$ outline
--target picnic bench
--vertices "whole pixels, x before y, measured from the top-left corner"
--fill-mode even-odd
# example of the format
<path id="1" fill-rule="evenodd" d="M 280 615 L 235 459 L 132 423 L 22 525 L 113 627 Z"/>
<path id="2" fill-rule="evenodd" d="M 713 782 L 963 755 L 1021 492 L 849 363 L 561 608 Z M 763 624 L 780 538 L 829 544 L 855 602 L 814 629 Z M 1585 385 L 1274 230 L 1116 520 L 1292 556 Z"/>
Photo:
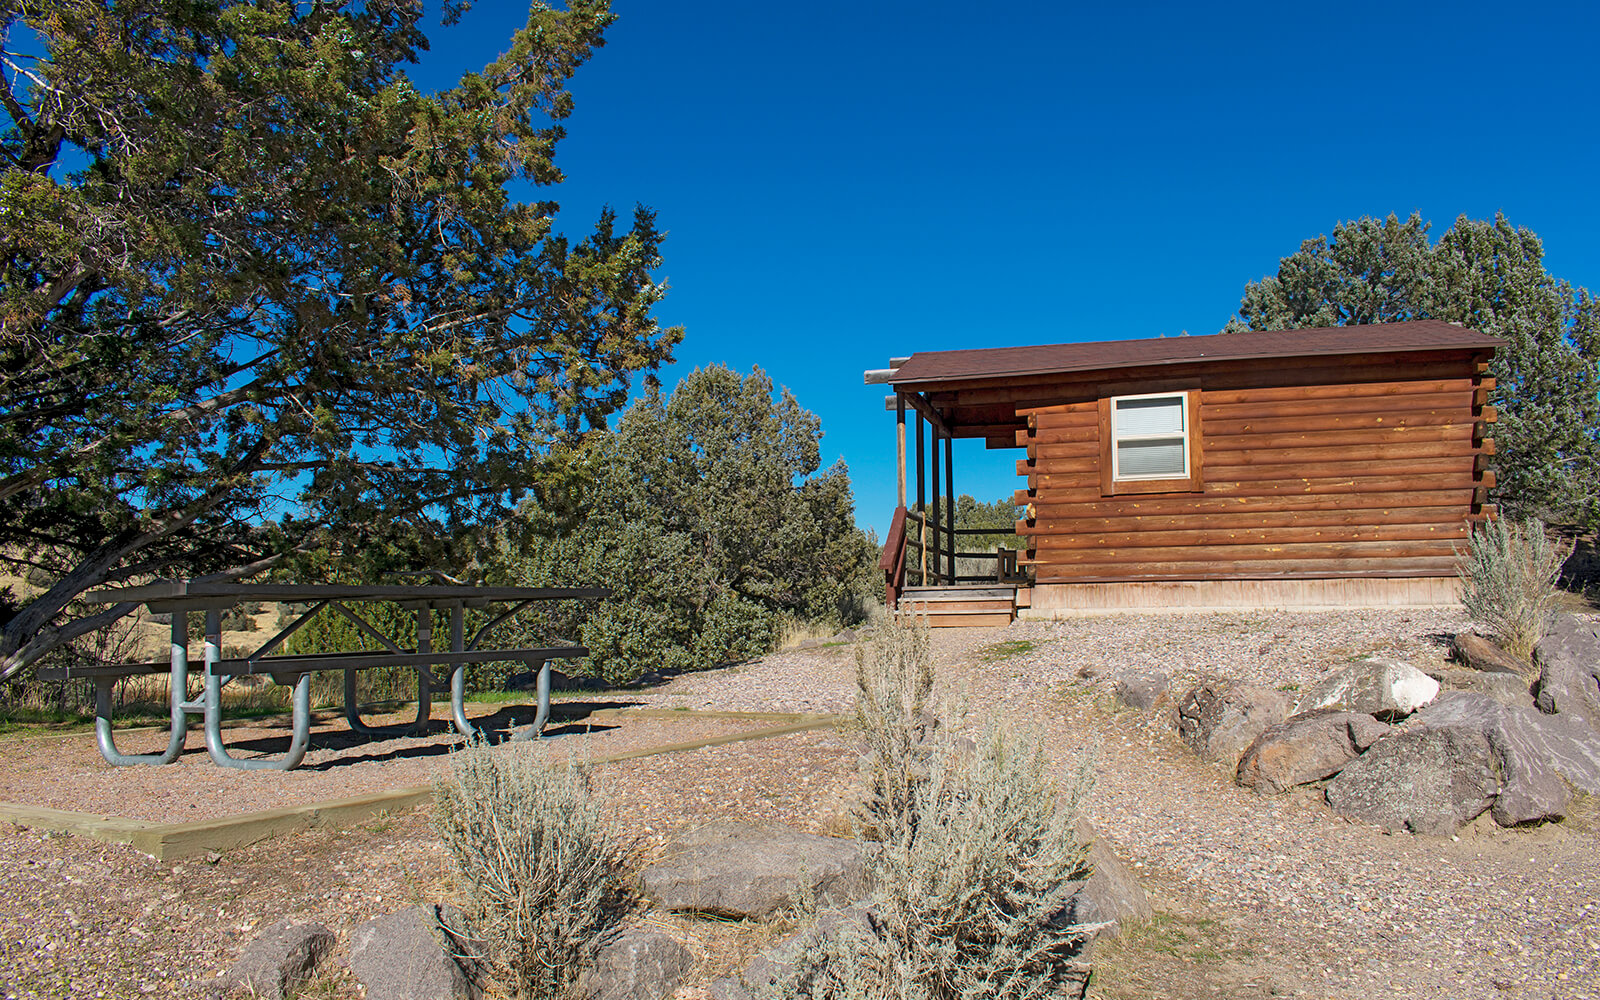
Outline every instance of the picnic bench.
<path id="1" fill-rule="evenodd" d="M 465 667 L 478 662 L 521 662 L 536 670 L 537 713 L 530 728 L 512 733 L 512 739 L 535 739 L 549 720 L 551 661 L 588 656 L 588 648 L 573 644 L 529 648 L 485 649 L 479 645 L 494 627 L 539 602 L 568 599 L 595 600 L 610 594 L 599 588 L 525 588 L 519 587 L 251 584 L 189 580 L 161 580 L 141 585 L 90 592 L 85 599 L 99 604 L 140 603 L 151 613 L 171 615 L 171 654 L 168 661 L 81 665 L 40 669 L 46 680 L 91 679 L 96 689 L 96 740 L 103 757 L 112 765 L 159 765 L 173 763 L 185 749 L 189 715 L 203 715 L 207 752 L 218 766 L 243 769 L 292 769 L 301 763 L 310 745 L 310 678 L 317 671 L 344 671 L 344 714 L 352 730 L 363 735 L 424 734 L 431 716 L 432 695 L 449 690 L 453 728 L 468 738 L 481 731 L 465 714 Z M 292 687 L 292 733 L 287 753 L 274 759 L 232 757 L 222 740 L 222 689 L 236 677 L 267 674 L 278 684 Z M 167 749 L 161 753 L 125 754 L 117 749 L 113 724 L 113 687 L 120 678 L 169 673 L 170 733 Z M 381 667 L 406 667 L 416 669 L 418 709 L 414 724 L 378 728 L 364 723 L 356 691 L 359 671 Z M 222 657 L 221 613 L 243 602 L 274 602 L 308 607 L 251 654 L 243 657 Z M 346 619 L 381 648 L 355 652 L 275 656 L 275 650 L 313 618 L 330 610 Z M 377 601 L 393 602 L 418 612 L 415 646 L 403 646 L 399 638 L 383 634 L 354 607 Z M 188 613 L 204 612 L 204 656 L 191 660 Z M 433 649 L 432 610 L 449 610 L 449 649 Z M 466 635 L 466 609 L 503 605 L 470 639 Z M 189 674 L 197 671 L 204 676 L 199 698 L 189 697 Z M 449 668 L 447 680 L 434 676 L 433 667 Z"/>

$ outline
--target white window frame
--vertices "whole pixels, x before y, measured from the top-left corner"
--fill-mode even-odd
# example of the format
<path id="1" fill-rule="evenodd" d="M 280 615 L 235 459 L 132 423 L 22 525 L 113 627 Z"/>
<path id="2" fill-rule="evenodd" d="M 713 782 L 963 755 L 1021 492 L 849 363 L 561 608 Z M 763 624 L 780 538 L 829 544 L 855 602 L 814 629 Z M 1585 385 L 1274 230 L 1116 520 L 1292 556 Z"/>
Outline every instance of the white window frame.
<path id="1" fill-rule="evenodd" d="M 1124 482 L 1177 480 L 1190 478 L 1192 465 L 1191 448 L 1191 436 L 1193 429 L 1191 425 L 1189 390 L 1113 396 L 1109 398 L 1109 412 L 1113 481 Z M 1120 470 L 1120 444 L 1126 441 L 1170 441 L 1175 435 L 1168 433 L 1149 435 L 1123 435 L 1118 432 L 1118 404 L 1125 400 L 1175 398 L 1180 401 L 1180 412 L 1183 426 L 1181 437 L 1183 448 L 1182 471 L 1175 473 L 1164 472 L 1135 475 L 1123 475 Z"/>

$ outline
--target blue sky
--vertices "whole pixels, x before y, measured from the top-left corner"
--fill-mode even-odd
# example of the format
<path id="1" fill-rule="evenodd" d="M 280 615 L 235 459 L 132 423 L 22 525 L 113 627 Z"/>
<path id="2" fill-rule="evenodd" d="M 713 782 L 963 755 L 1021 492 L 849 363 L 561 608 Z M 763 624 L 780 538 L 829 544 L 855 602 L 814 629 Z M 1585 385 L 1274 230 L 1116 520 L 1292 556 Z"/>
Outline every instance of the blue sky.
<path id="1" fill-rule="evenodd" d="M 669 2 L 613 0 L 619 21 L 571 86 L 578 105 L 559 153 L 561 228 L 581 236 L 606 203 L 625 216 L 636 201 L 655 207 L 668 236 L 661 273 L 673 288 L 657 315 L 688 330 L 666 385 L 698 365 L 760 366 L 822 419 L 824 463 L 845 459 L 855 485 L 859 523 L 883 531 L 894 505 L 893 418 L 860 373 L 915 351 L 1216 332 L 1236 308 L 1245 283 L 1275 271 L 1279 259 L 1342 219 L 1419 212 L 1441 232 L 1460 214 L 1486 219 L 1498 211 L 1542 236 L 1551 273 L 1600 291 L 1600 142 L 1595 123 L 1600 71 L 1593 44 L 1600 17 L 1594 4 L 1046 4 Z M 415 75 L 424 87 L 440 86 L 497 55 L 526 12 L 516 3 L 480 3 L 456 28 L 429 30 L 434 46 Z M 1015 453 L 957 442 L 956 489 L 992 501 L 1016 488 Z"/>

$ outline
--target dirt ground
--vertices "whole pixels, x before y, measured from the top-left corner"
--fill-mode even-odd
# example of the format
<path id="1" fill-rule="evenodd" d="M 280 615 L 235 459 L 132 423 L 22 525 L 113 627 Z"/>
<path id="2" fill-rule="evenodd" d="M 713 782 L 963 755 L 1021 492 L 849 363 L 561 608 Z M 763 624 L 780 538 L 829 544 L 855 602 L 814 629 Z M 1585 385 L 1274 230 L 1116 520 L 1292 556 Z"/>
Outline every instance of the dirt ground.
<path id="1" fill-rule="evenodd" d="M 1441 638 L 1461 623 L 1445 614 L 1347 613 L 1335 615 L 1150 616 L 936 633 L 935 650 L 947 691 L 962 695 L 977 716 L 993 711 L 1039 726 L 1061 766 L 1092 752 L 1097 783 L 1088 817 L 1145 885 L 1157 917 L 1097 946 L 1091 995 L 1104 999 L 1297 997 L 1367 1000 L 1371 997 L 1600 998 L 1600 838 L 1582 812 L 1570 822 L 1507 831 L 1481 821 L 1449 839 L 1393 835 L 1332 815 L 1313 786 L 1276 799 L 1258 799 L 1194 758 L 1176 739 L 1166 713 L 1119 710 L 1104 679 L 1113 668 L 1158 667 L 1173 672 L 1175 688 L 1213 670 L 1293 690 L 1355 653 L 1381 649 L 1417 660 L 1439 655 Z M 424 809 L 337 830 L 319 830 L 195 861 L 159 863 L 122 847 L 17 828 L 0 832 L 0 997 L 137 997 L 172 992 L 222 971 L 261 926 L 281 917 L 323 921 L 338 932 L 412 902 L 448 899 L 455 890 Z M 654 851 L 679 827 L 717 818 L 776 820 L 819 832 L 838 831 L 855 765 L 853 740 L 826 730 L 623 761 L 596 772 L 622 821 Z M 784 652 L 753 664 L 680 678 L 639 698 L 654 707 L 833 711 L 848 703 L 854 670 L 849 647 Z M 734 969 L 784 928 L 658 917 L 700 960 L 679 997 L 703 997 L 703 984 Z M 303 997 L 357 998 L 358 989 L 337 963 Z"/>
<path id="2" fill-rule="evenodd" d="M 185 751 L 172 766 L 109 767 L 104 761 L 89 730 L 60 735 L 0 737 L 0 801 L 165 823 L 196 821 L 428 784 L 452 748 L 461 743 L 449 721 L 448 705 L 435 704 L 427 735 L 373 739 L 351 732 L 339 711 L 315 712 L 311 746 L 301 767 L 288 771 L 221 769 L 210 760 L 199 725 L 192 723 Z M 530 752 L 588 760 L 664 745 L 697 742 L 776 725 L 760 718 L 704 718 L 688 713 L 629 715 L 636 699 L 603 698 L 555 702 L 544 738 L 533 743 Z M 224 742 L 235 757 L 271 759 L 283 755 L 289 743 L 287 716 L 242 720 L 224 728 Z M 537 709 L 533 704 L 481 705 L 468 703 L 468 717 L 487 731 L 505 733 L 517 720 L 530 721 Z M 148 753 L 166 749 L 168 729 L 141 728 L 117 739 L 125 753 Z M 408 726 L 415 718 L 414 706 L 407 711 L 366 717 L 369 724 Z"/>

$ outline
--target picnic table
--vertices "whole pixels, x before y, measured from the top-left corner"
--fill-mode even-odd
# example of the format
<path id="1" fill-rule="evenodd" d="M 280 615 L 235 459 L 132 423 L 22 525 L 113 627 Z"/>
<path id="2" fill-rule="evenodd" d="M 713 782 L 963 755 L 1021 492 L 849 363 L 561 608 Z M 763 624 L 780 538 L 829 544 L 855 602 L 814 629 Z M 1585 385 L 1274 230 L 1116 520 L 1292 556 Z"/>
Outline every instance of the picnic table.
<path id="1" fill-rule="evenodd" d="M 494 627 L 538 602 L 567 599 L 601 599 L 610 592 L 599 588 L 542 588 L 430 585 L 248 584 L 177 579 L 91 592 L 84 599 L 98 604 L 142 604 L 150 613 L 171 615 L 171 655 L 168 661 L 82 665 L 41 669 L 43 679 L 91 678 L 96 687 L 96 739 L 102 756 L 112 765 L 159 765 L 173 763 L 185 749 L 189 715 L 203 715 L 207 752 L 218 766 L 243 769 L 292 769 L 302 762 L 310 743 L 310 678 L 315 671 L 344 670 L 344 713 L 352 731 L 366 735 L 422 734 L 427 730 L 433 694 L 449 690 L 453 727 L 468 738 L 481 732 L 465 714 L 465 667 L 475 663 L 511 661 L 529 664 L 537 673 L 537 713 L 531 728 L 513 734 L 512 739 L 532 739 L 541 734 L 549 718 L 551 661 L 588 656 L 588 648 L 573 644 L 507 649 L 483 649 L 478 645 Z M 292 686 L 292 733 L 288 752 L 275 759 L 232 757 L 222 740 L 222 689 L 235 677 L 267 674 L 278 684 Z M 112 687 L 123 677 L 169 673 L 170 733 L 167 749 L 162 753 L 126 754 L 117 749 L 113 724 Z M 356 679 L 360 670 L 396 666 L 416 669 L 418 713 L 410 727 L 373 727 L 362 721 Z M 222 657 L 221 613 L 243 602 L 273 601 L 310 606 L 247 657 Z M 275 651 L 292 635 L 318 615 L 330 611 L 344 617 L 381 648 L 357 652 L 275 656 Z M 407 646 L 373 626 L 352 606 L 386 600 L 418 611 L 415 645 Z M 191 660 L 188 612 L 204 611 L 203 657 Z M 449 610 L 449 649 L 433 649 L 432 610 Z M 466 609 L 503 605 L 469 640 L 465 633 Z M 188 690 L 191 670 L 203 673 L 200 696 L 191 699 Z M 448 667 L 448 681 L 440 681 L 431 668 Z"/>

